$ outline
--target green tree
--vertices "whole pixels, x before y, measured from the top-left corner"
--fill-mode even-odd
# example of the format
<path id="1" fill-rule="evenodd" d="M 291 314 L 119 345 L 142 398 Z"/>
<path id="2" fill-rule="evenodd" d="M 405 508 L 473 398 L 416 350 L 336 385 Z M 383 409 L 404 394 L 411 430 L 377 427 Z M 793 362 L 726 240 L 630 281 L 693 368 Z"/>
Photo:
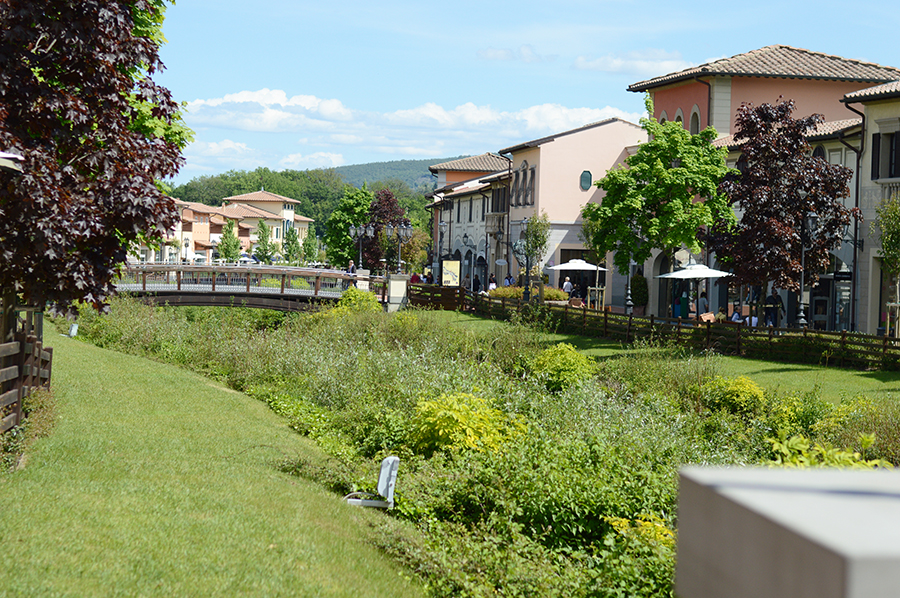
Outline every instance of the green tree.
<path id="1" fill-rule="evenodd" d="M 349 230 L 350 225 L 358 226 L 368 224 L 370 206 L 374 200 L 374 195 L 364 184 L 361 189 L 348 189 L 331 215 L 327 222 L 327 230 L 325 239 L 330 262 L 335 265 L 346 266 L 356 255 L 356 242 L 350 237 Z"/>
<path id="2" fill-rule="evenodd" d="M 292 227 L 286 230 L 283 247 L 285 260 L 291 265 L 298 265 L 302 257 L 302 249 L 299 240 L 298 234 L 296 229 Z"/>
<path id="3" fill-rule="evenodd" d="M 240 259 L 241 247 L 240 242 L 235 233 L 235 220 L 228 219 L 223 230 L 217 249 L 220 258 L 228 262 L 236 262 Z"/>
<path id="4" fill-rule="evenodd" d="M 312 261 L 318 261 L 318 241 L 317 241 L 315 228 L 310 226 L 304 239 L 302 245 L 302 252 L 303 260 L 307 262 Z"/>
<path id="5" fill-rule="evenodd" d="M 649 141 L 640 145 L 637 152 L 625 159 L 626 167 L 611 170 L 595 185 L 607 192 L 600 204 L 589 203 L 582 209 L 583 225 L 582 235 L 590 247 L 601 256 L 608 251 L 615 251 L 614 262 L 621 274 L 627 274 L 632 259 L 640 263 L 648 259 L 653 248 L 667 250 L 684 247 L 697 254 L 702 247 L 697 232 L 717 221 L 735 219 L 728 199 L 717 187 L 728 170 L 725 161 L 726 149 L 711 146 L 718 133 L 711 126 L 693 136 L 678 122 L 659 123 L 650 117 L 641 119 L 641 125 L 648 133 Z M 645 103 L 648 114 L 653 114 L 653 104 L 648 94 Z"/>
<path id="6" fill-rule="evenodd" d="M 277 245 L 271 241 L 271 236 L 270 229 L 261 218 L 258 222 L 258 239 L 254 249 L 254 253 L 261 262 L 267 264 L 271 263 L 272 258 L 277 250 Z"/>
<path id="7" fill-rule="evenodd" d="M 545 212 L 541 211 L 539 215 L 529 219 L 526 229 L 521 237 L 524 242 L 524 252 L 530 260 L 533 267 L 538 266 L 547 252 L 551 227 L 549 218 Z"/>
<path id="8" fill-rule="evenodd" d="M 888 199 L 883 200 L 876 209 L 876 219 L 870 224 L 870 229 L 873 235 L 879 236 L 881 247 L 878 252 L 882 260 L 882 268 L 895 279 L 895 301 L 900 303 L 900 196 L 895 193 Z"/>

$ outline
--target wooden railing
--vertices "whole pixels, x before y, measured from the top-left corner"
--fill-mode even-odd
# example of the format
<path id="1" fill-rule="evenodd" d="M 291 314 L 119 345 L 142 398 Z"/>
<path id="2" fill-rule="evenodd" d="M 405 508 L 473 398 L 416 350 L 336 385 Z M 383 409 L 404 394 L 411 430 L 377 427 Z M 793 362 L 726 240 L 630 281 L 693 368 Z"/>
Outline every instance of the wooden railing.
<path id="1" fill-rule="evenodd" d="M 535 317 L 543 318 L 559 331 L 591 337 L 608 338 L 628 343 L 640 340 L 664 340 L 699 351 L 710 350 L 723 354 L 794 363 L 807 363 L 862 369 L 900 369 L 900 338 L 868 335 L 846 331 L 833 332 L 793 328 L 753 327 L 730 322 L 716 323 L 676 318 L 644 317 L 630 316 L 599 310 L 544 303 Z M 514 312 L 522 313 L 526 303 L 517 299 L 497 299 L 453 289 L 440 289 L 426 285 L 413 285 L 410 290 L 410 304 L 466 311 L 488 318 L 508 320 Z"/>
<path id="2" fill-rule="evenodd" d="M 199 293 L 264 295 L 298 299 L 313 298 L 338 299 L 346 289 L 355 284 L 374 292 L 385 300 L 385 286 L 383 277 L 355 275 L 333 270 L 257 265 L 210 265 L 164 264 L 127 264 L 117 285 L 118 290 L 136 293 Z"/>

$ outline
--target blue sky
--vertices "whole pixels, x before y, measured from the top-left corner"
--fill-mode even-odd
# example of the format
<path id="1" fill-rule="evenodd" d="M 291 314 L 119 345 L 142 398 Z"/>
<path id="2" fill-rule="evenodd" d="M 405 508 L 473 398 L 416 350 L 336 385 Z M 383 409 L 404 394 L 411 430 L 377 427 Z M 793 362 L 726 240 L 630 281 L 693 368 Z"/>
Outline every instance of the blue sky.
<path id="1" fill-rule="evenodd" d="M 272 0 L 180 0 L 168 10 L 163 32 L 169 41 L 160 51 L 167 70 L 154 78 L 188 106 L 186 120 L 196 133 L 196 141 L 185 151 L 186 163 L 174 183 L 236 169 L 305 169 L 390 160 L 436 158 L 491 151 L 614 116 L 636 121 L 643 110 L 642 96 L 625 91 L 629 84 L 716 59 L 779 43 L 900 68 L 900 45 L 896 44 L 900 15 L 889 2 L 707 2 L 600 0 L 411 2 Z"/>

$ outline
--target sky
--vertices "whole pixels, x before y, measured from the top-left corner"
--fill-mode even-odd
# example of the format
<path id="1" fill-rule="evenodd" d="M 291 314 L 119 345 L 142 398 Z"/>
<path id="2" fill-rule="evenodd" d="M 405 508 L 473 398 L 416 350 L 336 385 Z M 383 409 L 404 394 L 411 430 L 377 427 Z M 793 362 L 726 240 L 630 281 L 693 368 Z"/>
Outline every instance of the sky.
<path id="1" fill-rule="evenodd" d="M 895 44 L 900 14 L 890 2 L 713 2 L 704 0 L 680 3 L 651 0 L 458 1 L 450 3 L 417 1 L 179 0 L 167 9 L 161 58 L 166 68 L 153 79 L 171 90 L 175 100 L 186 103 L 185 121 L 195 132 L 195 140 L 184 152 L 186 163 L 172 183 L 181 184 L 200 176 L 265 167 L 273 170 L 326 168 L 361 163 L 474 155 L 501 149 L 611 117 L 637 122 L 643 112 L 643 96 L 627 91 L 629 84 L 773 44 L 783 44 L 900 68 L 900 44 Z"/>

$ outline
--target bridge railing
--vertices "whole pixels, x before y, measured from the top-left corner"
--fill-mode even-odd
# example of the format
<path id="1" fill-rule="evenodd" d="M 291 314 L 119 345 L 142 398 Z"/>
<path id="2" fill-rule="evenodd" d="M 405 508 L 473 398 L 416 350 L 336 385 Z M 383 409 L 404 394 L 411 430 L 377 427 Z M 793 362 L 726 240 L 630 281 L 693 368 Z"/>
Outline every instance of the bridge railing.
<path id="1" fill-rule="evenodd" d="M 373 276 L 358 277 L 341 271 L 281 266 L 251 265 L 128 264 L 123 270 L 118 285 L 122 289 L 142 292 L 165 291 L 217 293 L 256 293 L 268 295 L 298 295 L 333 298 L 337 298 L 352 284 L 363 282 L 384 300 L 385 286 L 383 277 Z"/>

